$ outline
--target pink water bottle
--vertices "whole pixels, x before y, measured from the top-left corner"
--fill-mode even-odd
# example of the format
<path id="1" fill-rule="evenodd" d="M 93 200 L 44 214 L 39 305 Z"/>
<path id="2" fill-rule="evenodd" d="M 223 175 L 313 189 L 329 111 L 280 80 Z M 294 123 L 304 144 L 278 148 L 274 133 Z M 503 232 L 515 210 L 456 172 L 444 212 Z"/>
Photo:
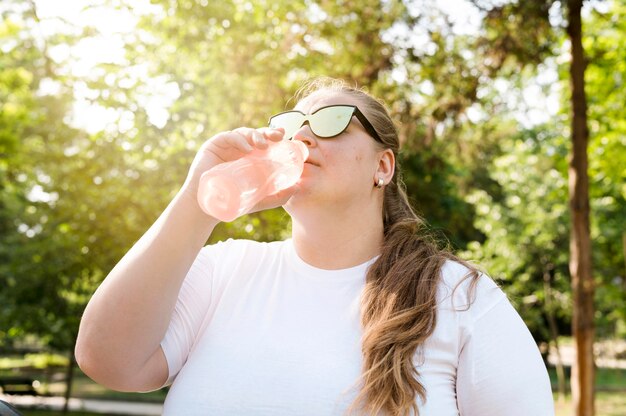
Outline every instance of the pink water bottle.
<path id="1" fill-rule="evenodd" d="M 260 201 L 267 196 L 274 194 L 295 184 L 301 176 L 304 166 L 304 162 L 308 156 L 308 150 L 305 144 L 297 140 L 284 140 L 277 142 L 268 142 L 268 149 L 256 149 L 239 159 L 229 162 L 222 163 L 203 173 L 200 179 L 198 191 L 198 203 L 204 212 L 224 222 L 229 222 L 248 212 Z"/>

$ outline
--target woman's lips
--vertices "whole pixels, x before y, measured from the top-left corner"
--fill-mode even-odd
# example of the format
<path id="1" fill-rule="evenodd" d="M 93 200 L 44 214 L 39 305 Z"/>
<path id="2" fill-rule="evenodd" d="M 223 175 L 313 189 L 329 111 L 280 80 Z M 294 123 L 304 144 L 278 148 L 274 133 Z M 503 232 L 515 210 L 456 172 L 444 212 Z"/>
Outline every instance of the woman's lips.
<path id="1" fill-rule="evenodd" d="M 305 162 L 305 164 L 311 164 L 309 165 L 320 166 L 317 163 L 311 160 L 308 160 L 308 158 Z"/>

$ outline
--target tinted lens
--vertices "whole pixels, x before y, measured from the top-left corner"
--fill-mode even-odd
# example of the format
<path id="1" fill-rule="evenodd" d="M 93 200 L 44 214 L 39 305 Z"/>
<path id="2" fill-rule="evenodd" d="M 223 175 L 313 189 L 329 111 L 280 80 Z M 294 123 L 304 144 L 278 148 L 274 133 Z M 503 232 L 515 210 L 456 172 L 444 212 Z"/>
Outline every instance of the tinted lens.
<path id="1" fill-rule="evenodd" d="M 343 132 L 350 123 L 354 110 L 354 108 L 350 106 L 332 106 L 330 107 L 322 108 L 310 116 L 310 123 L 312 131 L 319 137 L 327 138 L 335 136 Z"/>
<path id="2" fill-rule="evenodd" d="M 291 139 L 294 134 L 301 126 L 304 121 L 305 116 L 301 113 L 297 111 L 291 111 L 283 113 L 274 116 L 270 119 L 269 128 L 283 128 L 285 131 L 284 139 Z"/>

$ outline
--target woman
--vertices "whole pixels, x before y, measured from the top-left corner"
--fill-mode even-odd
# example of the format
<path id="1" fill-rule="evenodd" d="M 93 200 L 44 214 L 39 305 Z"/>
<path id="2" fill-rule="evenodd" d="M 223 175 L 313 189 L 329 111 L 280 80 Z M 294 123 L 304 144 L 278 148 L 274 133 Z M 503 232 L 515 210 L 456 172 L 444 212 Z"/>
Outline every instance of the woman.
<path id="1" fill-rule="evenodd" d="M 85 308 L 75 354 L 82 369 L 97 382 L 117 390 L 148 391 L 172 383 L 164 408 L 167 415 L 313 415 L 372 414 L 436 416 L 553 415 L 553 408 L 548 375 L 528 329 L 494 282 L 451 254 L 441 250 L 423 234 L 423 224 L 410 207 L 402 187 L 397 160 L 399 144 L 396 130 L 383 104 L 365 93 L 330 79 L 309 83 L 294 111 L 272 117 L 269 129 L 242 128 L 216 135 L 203 145 L 193 162 L 186 182 L 162 215 L 111 272 Z M 303 140 L 310 152 L 299 184 L 261 202 L 256 211 L 282 205 L 292 218 L 292 239 L 270 243 L 230 240 L 202 248 L 218 221 L 203 214 L 196 201 L 198 177 L 211 167 L 283 139 Z"/>

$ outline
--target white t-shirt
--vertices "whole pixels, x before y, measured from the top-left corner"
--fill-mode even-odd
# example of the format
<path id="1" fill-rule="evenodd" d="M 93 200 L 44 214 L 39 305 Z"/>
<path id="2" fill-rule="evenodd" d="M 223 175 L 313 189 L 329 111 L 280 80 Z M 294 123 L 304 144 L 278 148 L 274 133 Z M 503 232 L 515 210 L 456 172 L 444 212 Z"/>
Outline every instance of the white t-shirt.
<path id="1" fill-rule="evenodd" d="M 360 298 L 365 282 L 366 270 L 373 261 L 343 270 L 322 270 L 309 265 L 299 258 L 290 240 L 268 243 L 239 240 L 229 240 L 202 249 L 183 283 L 169 328 L 161 345 L 167 360 L 172 385 L 164 405 L 164 415 L 200 415 L 309 416 L 342 415 L 356 396 L 362 367 L 360 312 Z M 468 310 L 467 279 L 454 291 L 467 272 L 463 265 L 449 261 L 443 266 L 436 328 L 424 346 L 423 355 L 416 354 L 415 362 L 427 394 L 426 403 L 418 402 L 421 416 L 550 416 L 555 413 L 546 369 L 530 333 L 501 290 L 486 275 L 480 278 L 473 302 Z"/>

